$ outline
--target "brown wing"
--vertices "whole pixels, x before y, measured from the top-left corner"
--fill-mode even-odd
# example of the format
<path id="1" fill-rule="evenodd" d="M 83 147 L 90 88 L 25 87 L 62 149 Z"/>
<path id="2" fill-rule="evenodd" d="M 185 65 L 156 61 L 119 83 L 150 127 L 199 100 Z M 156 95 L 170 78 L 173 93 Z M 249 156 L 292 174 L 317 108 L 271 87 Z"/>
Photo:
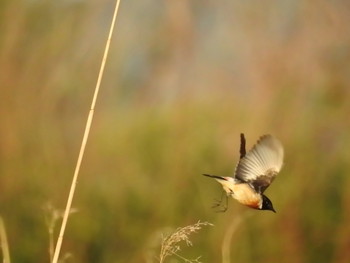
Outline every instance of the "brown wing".
<path id="1" fill-rule="evenodd" d="M 283 164 L 283 159 L 284 153 L 282 145 L 277 139 L 270 135 L 265 135 L 259 138 L 257 143 L 244 157 L 240 159 L 235 171 L 235 178 L 248 183 L 252 185 L 257 192 L 263 193 L 266 189 L 272 182 L 280 170 Z"/>

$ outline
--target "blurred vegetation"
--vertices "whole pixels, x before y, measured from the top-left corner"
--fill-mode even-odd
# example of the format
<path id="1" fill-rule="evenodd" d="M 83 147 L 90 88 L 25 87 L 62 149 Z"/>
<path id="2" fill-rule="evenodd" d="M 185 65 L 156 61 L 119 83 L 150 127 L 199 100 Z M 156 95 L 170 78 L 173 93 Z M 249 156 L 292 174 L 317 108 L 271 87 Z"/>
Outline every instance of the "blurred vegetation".
<path id="1" fill-rule="evenodd" d="M 77 213 L 71 215 L 63 245 L 63 254 L 70 253 L 69 262 L 157 262 L 161 233 L 167 229 L 193 224 L 199 220 L 213 223 L 215 227 L 205 228 L 192 238 L 193 246 L 181 252 L 189 258 L 200 256 L 203 262 L 221 262 L 221 251 L 225 234 L 236 218 L 245 217 L 238 229 L 233 234 L 230 252 L 232 262 L 329 262 L 345 263 L 350 261 L 350 135 L 350 4 L 346 1 L 249 1 L 129 0 L 122 1 L 116 29 L 74 202 Z M 0 210 L 6 226 L 12 262 L 49 262 L 49 238 L 44 208 L 49 202 L 61 210 L 65 205 L 114 5 L 114 1 L 88 1 L 2 0 L 0 4 L 0 124 Z M 238 156 L 240 131 L 246 133 L 248 148 L 264 133 L 272 133 L 284 143 L 286 155 L 284 169 L 267 192 L 278 214 L 250 210 L 231 201 L 227 213 L 216 213 L 209 207 L 221 193 L 219 184 L 201 176 L 202 173 L 232 175 Z"/>

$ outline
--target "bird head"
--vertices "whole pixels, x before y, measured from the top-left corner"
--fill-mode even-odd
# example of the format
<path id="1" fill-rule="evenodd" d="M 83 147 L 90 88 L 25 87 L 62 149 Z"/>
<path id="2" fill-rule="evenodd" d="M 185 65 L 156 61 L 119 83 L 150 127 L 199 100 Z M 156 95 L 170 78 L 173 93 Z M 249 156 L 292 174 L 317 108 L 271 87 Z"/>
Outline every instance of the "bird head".
<path id="1" fill-rule="evenodd" d="M 275 208 L 274 210 L 271 200 L 267 197 L 268 196 L 262 195 L 262 200 L 263 198 L 261 210 L 270 210 L 274 212 L 275 213 L 276 213 Z"/>

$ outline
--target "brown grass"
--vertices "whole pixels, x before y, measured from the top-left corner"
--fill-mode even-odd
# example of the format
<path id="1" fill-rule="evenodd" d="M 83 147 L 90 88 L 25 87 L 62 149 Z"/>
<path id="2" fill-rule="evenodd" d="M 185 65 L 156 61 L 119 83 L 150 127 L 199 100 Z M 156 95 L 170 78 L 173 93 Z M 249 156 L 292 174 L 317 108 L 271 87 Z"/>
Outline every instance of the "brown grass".
<path id="1" fill-rule="evenodd" d="M 202 222 L 198 221 L 197 223 L 176 229 L 176 231 L 162 238 L 161 251 L 160 249 L 159 262 L 164 263 L 166 258 L 173 256 L 179 258 L 185 262 L 190 263 L 200 263 L 200 256 L 194 259 L 188 259 L 178 253 L 181 249 L 180 243 L 183 242 L 188 246 L 192 246 L 193 245 L 189 237 L 191 234 L 196 233 L 204 226 L 213 226 L 213 224 L 206 222 Z"/>

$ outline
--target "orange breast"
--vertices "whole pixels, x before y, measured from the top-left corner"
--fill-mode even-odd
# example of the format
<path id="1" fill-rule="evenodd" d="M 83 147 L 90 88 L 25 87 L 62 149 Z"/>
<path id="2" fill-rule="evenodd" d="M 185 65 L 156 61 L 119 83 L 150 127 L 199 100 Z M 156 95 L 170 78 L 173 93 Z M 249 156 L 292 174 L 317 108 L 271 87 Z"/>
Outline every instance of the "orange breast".
<path id="1" fill-rule="evenodd" d="M 262 204 L 262 200 L 261 195 L 255 192 L 248 184 L 243 183 L 241 184 L 236 184 L 234 185 L 232 191 L 233 189 L 232 197 L 242 204 L 250 207 L 255 209 L 259 209 L 260 208 Z"/>

